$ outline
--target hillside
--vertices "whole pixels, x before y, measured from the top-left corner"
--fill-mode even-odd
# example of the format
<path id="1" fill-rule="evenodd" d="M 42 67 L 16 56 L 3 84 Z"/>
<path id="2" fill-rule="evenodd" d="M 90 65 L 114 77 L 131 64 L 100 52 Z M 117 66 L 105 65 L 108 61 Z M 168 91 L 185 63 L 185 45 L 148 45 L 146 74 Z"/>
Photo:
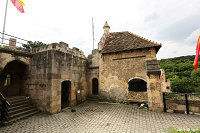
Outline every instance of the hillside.
<path id="1" fill-rule="evenodd" d="M 193 55 L 191 56 L 184 56 L 172 58 L 166 59 L 161 59 L 159 62 L 161 68 L 164 69 L 165 69 L 166 74 L 166 78 L 170 79 L 171 83 L 171 88 L 173 92 L 181 92 L 185 93 L 194 92 L 199 92 L 200 94 L 200 64 L 199 67 L 198 72 L 195 72 L 194 69 L 193 64 L 195 56 Z"/>

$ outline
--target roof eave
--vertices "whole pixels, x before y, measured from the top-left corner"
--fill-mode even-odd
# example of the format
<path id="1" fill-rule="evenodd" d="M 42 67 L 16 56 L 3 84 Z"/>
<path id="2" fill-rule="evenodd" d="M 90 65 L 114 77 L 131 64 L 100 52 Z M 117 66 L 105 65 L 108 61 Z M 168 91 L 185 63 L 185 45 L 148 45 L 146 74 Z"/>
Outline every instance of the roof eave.
<path id="1" fill-rule="evenodd" d="M 156 54 L 158 52 L 162 45 L 160 43 L 160 45 L 148 47 L 140 48 L 131 49 L 127 50 L 117 51 L 103 52 L 103 50 L 100 51 L 101 54 L 108 54 L 113 53 L 124 52 L 134 50 L 140 49 L 151 48 L 155 47 L 156 51 Z"/>
<path id="2" fill-rule="evenodd" d="M 158 52 L 162 46 L 162 45 L 158 46 L 155 46 L 156 50 L 156 53 L 158 53 Z"/>

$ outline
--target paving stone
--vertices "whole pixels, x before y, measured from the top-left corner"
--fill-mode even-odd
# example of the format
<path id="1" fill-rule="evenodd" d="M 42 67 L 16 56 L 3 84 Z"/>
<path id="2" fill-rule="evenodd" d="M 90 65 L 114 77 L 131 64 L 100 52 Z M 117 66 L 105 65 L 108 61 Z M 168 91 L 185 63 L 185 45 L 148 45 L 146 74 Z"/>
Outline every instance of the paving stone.
<path id="1" fill-rule="evenodd" d="M 200 116 L 194 115 L 179 114 L 163 113 L 154 112 L 143 109 L 139 109 L 136 107 L 131 105 L 117 104 L 100 103 L 92 101 L 87 101 L 75 107 L 76 112 L 71 112 L 70 108 L 60 113 L 52 115 L 42 114 L 37 115 L 17 122 L 9 126 L 4 127 L 0 128 L 0 133 L 152 133 L 160 133 L 166 131 L 169 127 L 182 128 L 200 128 Z"/>

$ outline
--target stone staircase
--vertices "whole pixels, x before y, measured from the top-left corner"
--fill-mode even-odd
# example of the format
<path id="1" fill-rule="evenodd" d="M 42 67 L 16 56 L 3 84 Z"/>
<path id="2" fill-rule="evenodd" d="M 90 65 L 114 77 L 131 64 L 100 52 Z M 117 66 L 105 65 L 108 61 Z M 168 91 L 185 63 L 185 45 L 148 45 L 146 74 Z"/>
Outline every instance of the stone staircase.
<path id="1" fill-rule="evenodd" d="M 15 97 L 7 98 L 7 100 L 10 104 L 9 111 L 8 110 L 9 118 L 9 122 L 12 121 L 13 121 L 27 117 L 39 113 L 39 111 L 36 107 L 36 106 L 33 105 L 30 99 L 29 99 L 24 96 L 17 96 Z"/>

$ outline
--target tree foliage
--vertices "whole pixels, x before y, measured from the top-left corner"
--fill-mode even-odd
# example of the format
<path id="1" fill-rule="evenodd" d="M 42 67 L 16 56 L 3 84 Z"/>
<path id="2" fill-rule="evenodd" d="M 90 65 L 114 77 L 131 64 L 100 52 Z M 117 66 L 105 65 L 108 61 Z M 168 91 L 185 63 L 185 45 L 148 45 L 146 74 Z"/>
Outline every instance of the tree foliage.
<path id="1" fill-rule="evenodd" d="M 22 46 L 26 49 L 31 50 L 34 48 L 40 47 L 43 46 L 47 45 L 42 42 L 37 41 L 31 42 L 33 41 L 28 41 L 27 44 L 23 44 Z"/>
<path id="2" fill-rule="evenodd" d="M 200 93 L 200 67 L 197 72 L 193 71 L 192 71 L 191 75 L 191 79 L 193 83 L 195 91 L 199 93 Z"/>
<path id="3" fill-rule="evenodd" d="M 181 56 L 183 57 L 178 57 L 167 59 L 163 59 L 159 61 L 161 68 L 165 70 L 166 74 L 166 78 L 170 79 L 171 83 L 171 88 L 173 92 L 188 93 L 195 92 L 200 93 L 200 67 L 197 72 L 195 71 L 194 70 L 193 64 L 195 56 Z"/>

